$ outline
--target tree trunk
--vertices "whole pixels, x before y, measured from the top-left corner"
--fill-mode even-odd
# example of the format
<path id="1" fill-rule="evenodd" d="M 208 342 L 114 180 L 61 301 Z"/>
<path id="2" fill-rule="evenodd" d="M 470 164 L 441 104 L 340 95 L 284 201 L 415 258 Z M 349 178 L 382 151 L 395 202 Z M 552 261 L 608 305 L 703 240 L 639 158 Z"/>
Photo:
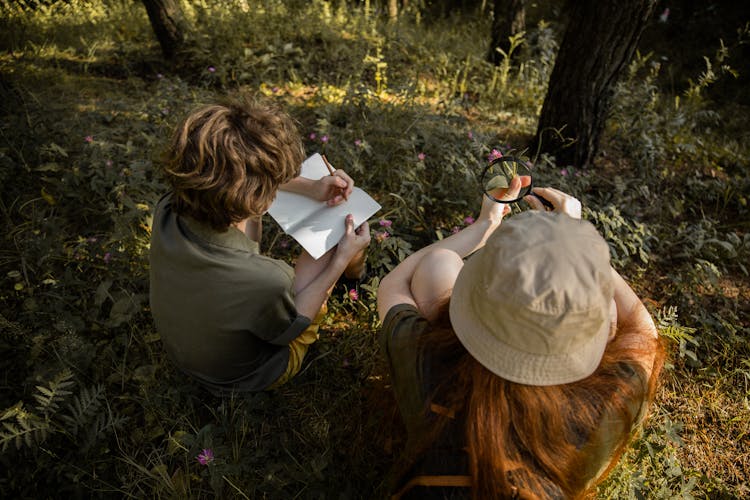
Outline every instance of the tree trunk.
<path id="1" fill-rule="evenodd" d="M 579 0 L 570 3 L 571 9 L 568 25 L 555 62 L 531 151 L 547 152 L 556 156 L 558 164 L 573 165 L 584 167 L 590 165 L 598 150 L 600 137 L 610 106 L 613 89 L 618 77 L 631 59 L 646 23 L 653 10 L 656 0 Z"/>
<path id="2" fill-rule="evenodd" d="M 491 40 L 489 50 L 486 59 L 496 65 L 500 64 L 504 57 L 496 48 L 500 48 L 505 54 L 509 54 L 510 48 L 510 37 L 519 33 L 525 31 L 525 0 L 494 0 L 493 5 L 493 19 L 491 29 Z"/>
<path id="3" fill-rule="evenodd" d="M 388 12 L 389 22 L 393 22 L 397 19 L 398 15 L 398 0 L 388 0 Z"/>
<path id="4" fill-rule="evenodd" d="M 163 56 L 167 59 L 172 59 L 184 42 L 184 34 L 185 26 L 184 17 L 179 4 L 179 0 L 142 0 L 146 8 L 150 22 L 162 49 Z"/>

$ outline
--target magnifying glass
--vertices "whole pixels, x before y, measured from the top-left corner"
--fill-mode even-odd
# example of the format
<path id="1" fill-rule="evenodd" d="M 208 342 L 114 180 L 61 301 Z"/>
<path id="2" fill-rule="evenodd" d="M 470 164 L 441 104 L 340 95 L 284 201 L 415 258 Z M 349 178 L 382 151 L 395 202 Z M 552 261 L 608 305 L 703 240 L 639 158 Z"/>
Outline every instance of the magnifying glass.
<path id="1" fill-rule="evenodd" d="M 518 158 L 511 156 L 502 156 L 494 159 L 486 166 L 480 178 L 480 185 L 484 194 L 495 202 L 508 204 L 517 202 L 521 200 L 526 196 L 530 194 L 538 198 L 548 208 L 553 208 L 552 204 L 548 201 L 537 195 L 532 193 L 533 181 L 532 173 L 530 165 L 526 162 Z M 507 198 L 507 193 L 514 177 L 520 177 L 522 180 L 522 186 L 517 196 L 513 198 Z"/>

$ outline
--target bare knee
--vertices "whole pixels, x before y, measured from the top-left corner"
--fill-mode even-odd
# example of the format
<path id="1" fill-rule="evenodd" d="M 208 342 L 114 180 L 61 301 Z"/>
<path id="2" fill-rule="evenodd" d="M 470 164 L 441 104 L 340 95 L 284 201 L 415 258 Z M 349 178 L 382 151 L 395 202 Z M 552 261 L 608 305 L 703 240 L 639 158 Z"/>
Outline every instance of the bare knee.
<path id="1" fill-rule="evenodd" d="M 422 315 L 429 320 L 433 319 L 437 313 L 439 308 L 450 296 L 457 276 L 463 266 L 463 261 L 457 253 L 447 249 L 435 249 L 426 254 L 421 260 L 415 270 L 411 283 L 411 289 L 413 296 Z"/>

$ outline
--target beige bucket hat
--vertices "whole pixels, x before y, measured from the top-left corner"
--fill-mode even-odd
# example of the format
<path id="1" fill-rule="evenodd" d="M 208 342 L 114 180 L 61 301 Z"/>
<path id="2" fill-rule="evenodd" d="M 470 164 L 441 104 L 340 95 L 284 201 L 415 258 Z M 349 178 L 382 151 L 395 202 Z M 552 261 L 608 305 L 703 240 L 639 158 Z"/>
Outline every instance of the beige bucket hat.
<path id="1" fill-rule="evenodd" d="M 527 211 L 506 220 L 489 238 L 485 246 L 466 262 L 455 283 L 450 302 L 450 319 L 457 336 L 471 355 L 496 375 L 513 382 L 530 385 L 552 385 L 570 383 L 585 378 L 594 372 L 599 364 L 608 340 L 610 328 L 610 305 L 614 292 L 608 245 L 591 223 L 560 213 Z"/>

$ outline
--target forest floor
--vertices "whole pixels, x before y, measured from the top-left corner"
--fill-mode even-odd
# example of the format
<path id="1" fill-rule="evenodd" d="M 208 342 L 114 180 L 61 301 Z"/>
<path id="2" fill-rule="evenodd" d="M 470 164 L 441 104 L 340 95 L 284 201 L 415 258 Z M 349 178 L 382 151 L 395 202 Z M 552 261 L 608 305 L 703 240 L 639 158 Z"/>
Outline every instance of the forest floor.
<path id="1" fill-rule="evenodd" d="M 480 207 L 474 176 L 492 149 L 517 153 L 534 131 L 560 29 L 554 22 L 539 23 L 544 12 L 532 11 L 526 45 L 518 51 L 522 64 L 496 68 L 483 61 L 488 22 L 479 16 L 423 22 L 410 10 L 395 27 L 356 8 L 332 7 L 329 2 L 265 2 L 257 9 L 239 0 L 189 9 L 196 33 L 189 57 L 174 65 L 163 62 L 144 13 L 136 2 L 72 2 L 41 13 L 11 13 L 0 23 L 0 212 L 4 228 L 0 252 L 0 420 L 3 424 L 0 488 L 16 497 L 92 496 L 262 498 L 385 498 L 391 468 L 404 442 L 379 344 L 374 292 L 379 278 L 410 252 L 467 224 Z M 750 495 L 750 277 L 750 126 L 748 93 L 721 66 L 735 66 L 747 47 L 728 38 L 729 55 L 722 60 L 715 40 L 679 53 L 655 30 L 678 28 L 653 23 L 645 33 L 643 49 L 617 89 L 614 109 L 593 169 L 557 165 L 552 157 L 533 158 L 539 181 L 576 195 L 611 246 L 613 261 L 655 316 L 670 354 L 652 414 L 608 480 L 598 488 L 600 498 L 742 498 Z M 217 398 L 195 387 L 166 358 L 148 308 L 148 242 L 153 205 L 166 188 L 158 174 L 159 154 L 176 120 L 198 104 L 238 90 L 275 100 L 299 121 L 308 154 L 323 151 L 335 166 L 345 168 L 384 208 L 371 222 L 370 278 L 356 300 L 339 288 L 329 302 L 329 313 L 298 377 L 277 391 Z M 262 246 L 268 254 L 293 264 L 298 247 L 267 218 Z M 215 460 L 206 467 L 195 459 L 209 447 Z"/>

